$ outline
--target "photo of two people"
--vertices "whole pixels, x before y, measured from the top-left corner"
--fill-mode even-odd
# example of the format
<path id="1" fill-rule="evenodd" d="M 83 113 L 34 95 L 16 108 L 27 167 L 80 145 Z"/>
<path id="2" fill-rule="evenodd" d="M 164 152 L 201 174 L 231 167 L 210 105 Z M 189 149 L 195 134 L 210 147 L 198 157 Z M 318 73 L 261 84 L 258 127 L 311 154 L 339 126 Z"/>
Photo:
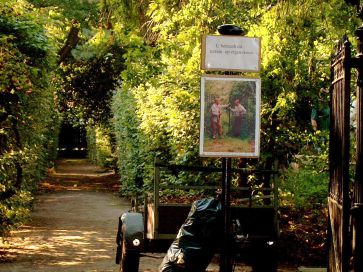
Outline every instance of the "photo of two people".
<path id="1" fill-rule="evenodd" d="M 201 117 L 200 140 L 200 156 L 240 157 L 258 157 L 259 153 L 260 106 L 260 78 L 246 78 L 231 76 L 203 76 L 201 80 Z"/>

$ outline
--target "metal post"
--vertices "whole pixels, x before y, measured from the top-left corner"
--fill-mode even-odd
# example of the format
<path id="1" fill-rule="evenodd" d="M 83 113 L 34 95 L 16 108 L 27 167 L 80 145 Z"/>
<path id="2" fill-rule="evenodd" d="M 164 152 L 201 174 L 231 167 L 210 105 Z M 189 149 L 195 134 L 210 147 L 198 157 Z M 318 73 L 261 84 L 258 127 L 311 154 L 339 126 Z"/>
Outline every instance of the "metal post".
<path id="1" fill-rule="evenodd" d="M 363 271 L 363 196 L 363 123 L 363 110 L 362 106 L 363 100 L 363 26 L 356 29 L 357 45 L 358 45 L 356 58 L 358 63 L 357 68 L 358 72 L 357 89 L 357 98 L 356 111 L 357 117 L 356 140 L 356 169 L 354 186 L 352 214 L 353 224 L 353 261 L 354 271 L 357 272 Z"/>
<path id="2" fill-rule="evenodd" d="M 231 158 L 223 158 L 222 163 L 222 198 L 221 205 L 222 203 L 223 223 L 223 237 L 221 254 L 220 259 L 220 272 L 232 272 L 231 246 L 232 241 L 230 231 L 231 222 L 230 207 L 230 196 L 231 174 Z"/>
<path id="3" fill-rule="evenodd" d="M 160 163 L 160 158 L 156 157 L 155 156 L 154 167 L 154 179 L 155 177 L 154 184 L 154 210 L 155 208 L 154 217 L 154 228 L 152 234 L 154 239 L 157 239 L 159 234 L 159 215 L 158 211 L 159 207 L 159 194 L 160 174 L 160 168 L 156 165 Z"/>

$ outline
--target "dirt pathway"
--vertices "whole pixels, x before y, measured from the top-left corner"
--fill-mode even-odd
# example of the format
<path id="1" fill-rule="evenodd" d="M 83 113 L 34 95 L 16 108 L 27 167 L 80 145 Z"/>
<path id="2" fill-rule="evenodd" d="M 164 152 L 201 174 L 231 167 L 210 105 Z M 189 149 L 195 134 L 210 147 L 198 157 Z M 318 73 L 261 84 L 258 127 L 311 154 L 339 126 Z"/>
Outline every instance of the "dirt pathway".
<path id="1" fill-rule="evenodd" d="M 65 272 L 98 271 L 96 272 L 118 271 L 118 266 L 114 263 L 115 253 L 115 237 L 117 229 L 117 220 L 119 215 L 130 208 L 130 202 L 117 196 L 118 188 L 118 178 L 113 172 L 106 172 L 102 169 L 90 164 L 84 160 L 60 160 L 58 164 L 56 171 L 51 171 L 48 178 L 44 180 L 40 186 L 40 192 L 36 197 L 32 220 L 17 231 L 12 232 L 11 237 L 4 242 L 0 242 L 0 250 L 7 253 L 0 257 L 0 272 Z M 147 254 L 147 257 L 142 257 L 140 263 L 140 272 L 156 272 L 164 254 Z M 219 264 L 215 263 L 210 265 L 207 271 L 214 272 L 219 271 Z M 235 272 L 247 272 L 251 271 L 249 267 L 238 266 Z M 284 269 L 283 271 L 297 271 Z"/>
<path id="2" fill-rule="evenodd" d="M 18 230 L 12 232 L 10 237 L 4 241 L 0 241 L 0 252 L 5 253 L 0 255 L 0 272 L 72 272 L 95 271 L 99 272 L 118 271 L 119 269 L 114 260 L 116 247 L 115 240 L 119 215 L 130 209 L 130 201 L 117 197 L 119 179 L 113 172 L 106 172 L 102 169 L 90 164 L 84 160 L 59 160 L 56 170 L 51 171 L 48 177 L 40 184 L 39 193 L 36 197 L 33 211 L 29 222 Z M 164 254 L 148 254 L 140 259 L 140 272 L 156 272 Z"/>
<path id="3" fill-rule="evenodd" d="M 53 172 L 40 186 L 40 194 L 36 196 L 35 206 L 31 221 L 17 231 L 13 232 L 7 243 L 2 244 L 7 253 L 0 265 L 0 271 L 25 271 L 73 271 L 117 271 L 117 267 L 114 263 L 115 239 L 115 234 L 117 227 L 117 219 L 120 214 L 129 209 L 129 202 L 116 196 L 118 178 L 111 172 L 104 173 L 101 169 L 78 160 L 62 160 L 59 165 L 57 172 Z"/>

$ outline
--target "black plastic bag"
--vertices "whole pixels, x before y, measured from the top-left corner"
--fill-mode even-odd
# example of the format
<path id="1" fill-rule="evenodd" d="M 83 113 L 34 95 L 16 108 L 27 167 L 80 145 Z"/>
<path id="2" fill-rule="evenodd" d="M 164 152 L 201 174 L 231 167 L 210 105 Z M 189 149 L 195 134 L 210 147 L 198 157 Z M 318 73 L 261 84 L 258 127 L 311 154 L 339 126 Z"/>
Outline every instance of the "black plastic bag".
<path id="1" fill-rule="evenodd" d="M 222 229 L 221 204 L 219 200 L 215 199 L 201 199 L 193 203 L 187 218 L 179 230 L 176 238 L 171 245 L 159 268 L 159 272 L 201 272 L 205 270 L 213 257 L 222 236 Z"/>

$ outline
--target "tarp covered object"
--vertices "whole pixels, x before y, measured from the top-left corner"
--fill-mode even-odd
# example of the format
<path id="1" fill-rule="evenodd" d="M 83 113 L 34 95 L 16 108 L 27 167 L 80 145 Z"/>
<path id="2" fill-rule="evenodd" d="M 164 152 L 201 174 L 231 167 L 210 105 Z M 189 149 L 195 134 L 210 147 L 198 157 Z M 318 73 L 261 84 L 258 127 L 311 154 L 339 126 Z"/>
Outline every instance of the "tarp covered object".
<path id="1" fill-rule="evenodd" d="M 222 213 L 220 200 L 214 199 L 201 199 L 193 203 L 187 218 L 179 230 L 176 238 L 171 245 L 159 268 L 159 272 L 200 272 L 205 271 L 213 256 L 222 236 Z"/>

